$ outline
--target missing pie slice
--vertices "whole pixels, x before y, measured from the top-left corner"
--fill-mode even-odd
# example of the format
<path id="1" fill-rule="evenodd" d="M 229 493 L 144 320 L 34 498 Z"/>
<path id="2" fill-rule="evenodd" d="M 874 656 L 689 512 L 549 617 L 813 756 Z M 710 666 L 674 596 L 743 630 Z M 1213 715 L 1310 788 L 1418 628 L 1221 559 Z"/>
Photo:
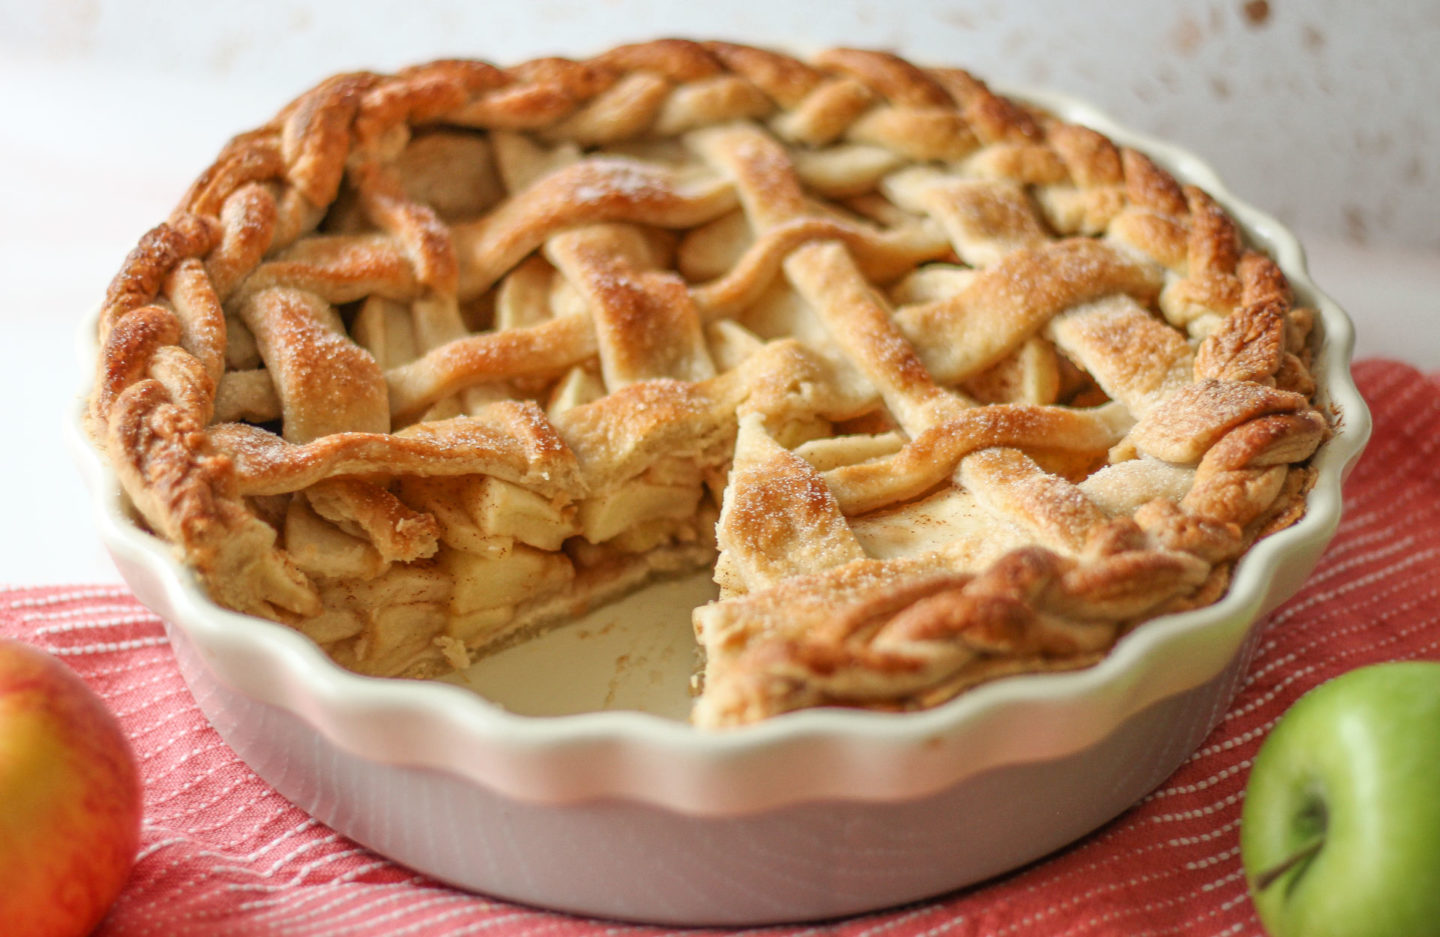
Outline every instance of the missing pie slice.
<path id="1" fill-rule="evenodd" d="M 1284 277 L 1209 196 L 1098 133 L 998 95 L 960 69 L 924 69 L 884 53 L 834 49 L 809 61 L 735 44 L 662 41 L 616 49 L 589 61 L 538 60 L 510 68 L 447 60 L 396 73 L 338 75 L 300 97 L 266 126 L 236 138 L 127 260 L 104 301 L 90 426 L 147 526 L 173 546 L 219 604 L 297 627 L 345 667 L 373 675 L 433 676 L 665 575 L 712 567 L 721 597 L 693 613 L 705 665 L 693 721 L 723 727 L 822 704 L 900 710 L 930 706 L 997 675 L 1089 666 L 1137 623 L 1223 595 L 1230 566 L 1257 538 L 1297 519 L 1311 476 L 1307 461 L 1329 432 L 1309 371 L 1312 311 L 1294 305 Z"/>

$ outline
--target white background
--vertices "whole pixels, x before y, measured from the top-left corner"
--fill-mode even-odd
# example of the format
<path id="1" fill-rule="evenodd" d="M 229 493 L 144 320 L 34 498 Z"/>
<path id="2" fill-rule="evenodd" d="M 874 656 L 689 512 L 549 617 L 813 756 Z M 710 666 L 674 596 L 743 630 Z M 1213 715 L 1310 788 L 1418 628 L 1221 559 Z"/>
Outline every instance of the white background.
<path id="1" fill-rule="evenodd" d="M 1088 99 L 1132 127 L 1185 144 L 1216 167 L 1235 192 L 1295 228 L 1308 248 L 1313 276 L 1357 320 L 1359 356 L 1390 356 L 1440 370 L 1440 75 L 1440 3 L 1435 0 L 1216 2 L 1212 0 L 1040 0 L 748 2 L 624 2 L 620 0 L 259 2 L 239 4 L 0 0 L 0 373 L 11 440 L 0 459 L 4 509 L 0 583 L 19 585 L 113 581 L 117 576 L 94 537 L 81 485 L 61 439 L 81 378 L 75 351 L 77 330 L 135 240 L 164 216 L 229 136 L 264 122 L 288 99 L 329 73 L 358 69 L 388 70 L 441 56 L 478 57 L 504 65 L 546 53 L 582 56 L 618 43 L 668 35 L 724 38 L 803 50 L 845 45 L 891 49 L 925 63 L 962 65 L 998 85 L 1062 89 Z"/>

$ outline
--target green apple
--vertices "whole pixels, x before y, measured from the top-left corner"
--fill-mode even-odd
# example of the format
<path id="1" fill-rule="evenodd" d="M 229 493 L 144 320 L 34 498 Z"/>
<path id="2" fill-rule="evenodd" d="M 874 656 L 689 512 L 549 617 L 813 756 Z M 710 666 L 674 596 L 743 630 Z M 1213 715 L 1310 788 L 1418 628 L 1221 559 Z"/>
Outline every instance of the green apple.
<path id="1" fill-rule="evenodd" d="M 32 646 L 0 637 L 0 934 L 30 937 L 81 937 L 91 933 L 120 893 L 136 856 L 141 826 L 141 783 L 133 751 L 116 718 L 80 677 L 54 657 Z"/>
<path id="2" fill-rule="evenodd" d="M 1348 672 L 1310 691 L 1284 714 L 1258 752 L 1247 786 L 1240 831 L 1241 855 L 1251 893 L 1263 926 L 1275 937 L 1432 937 L 1440 934 L 1440 662 L 1411 661 L 1371 665 Z"/>

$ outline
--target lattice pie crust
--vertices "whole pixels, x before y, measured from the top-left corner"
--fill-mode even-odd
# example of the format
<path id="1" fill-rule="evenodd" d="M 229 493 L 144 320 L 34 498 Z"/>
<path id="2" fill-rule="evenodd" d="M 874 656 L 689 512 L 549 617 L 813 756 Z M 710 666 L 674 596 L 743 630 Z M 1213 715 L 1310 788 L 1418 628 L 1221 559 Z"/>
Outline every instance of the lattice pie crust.
<path id="1" fill-rule="evenodd" d="M 105 298 L 90 426 L 146 525 L 173 545 L 220 605 L 294 625 L 350 669 L 377 675 L 433 675 L 663 575 L 713 566 L 721 597 L 693 614 L 705 666 L 693 721 L 720 727 L 812 705 L 925 708 L 998 674 L 1088 666 L 1139 621 L 1218 598 L 1233 562 L 1257 538 L 1301 514 L 1310 456 L 1328 434 L 1308 368 L 1312 311 L 1294 306 L 1284 276 L 1208 195 L 1098 133 L 996 95 L 960 69 L 923 69 L 884 53 L 834 49 L 809 61 L 731 44 L 663 41 L 616 49 L 589 61 L 540 60 L 505 69 L 474 61 L 442 61 L 399 73 L 338 75 L 299 98 L 264 127 L 238 137 L 129 257 Z"/>

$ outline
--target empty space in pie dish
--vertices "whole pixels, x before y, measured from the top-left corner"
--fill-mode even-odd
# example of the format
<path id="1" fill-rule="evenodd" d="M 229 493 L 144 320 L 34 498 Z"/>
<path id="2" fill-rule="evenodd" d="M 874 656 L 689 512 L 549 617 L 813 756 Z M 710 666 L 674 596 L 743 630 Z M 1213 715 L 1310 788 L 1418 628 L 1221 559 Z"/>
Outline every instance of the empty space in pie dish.
<path id="1" fill-rule="evenodd" d="M 691 616 L 694 608 L 714 599 L 718 591 L 708 571 L 654 583 L 521 643 L 481 657 L 467 669 L 439 678 L 466 688 L 520 716 L 553 716 L 614 710 L 642 712 L 681 722 L 687 721 L 693 701 L 693 682 L 698 663 Z"/>

